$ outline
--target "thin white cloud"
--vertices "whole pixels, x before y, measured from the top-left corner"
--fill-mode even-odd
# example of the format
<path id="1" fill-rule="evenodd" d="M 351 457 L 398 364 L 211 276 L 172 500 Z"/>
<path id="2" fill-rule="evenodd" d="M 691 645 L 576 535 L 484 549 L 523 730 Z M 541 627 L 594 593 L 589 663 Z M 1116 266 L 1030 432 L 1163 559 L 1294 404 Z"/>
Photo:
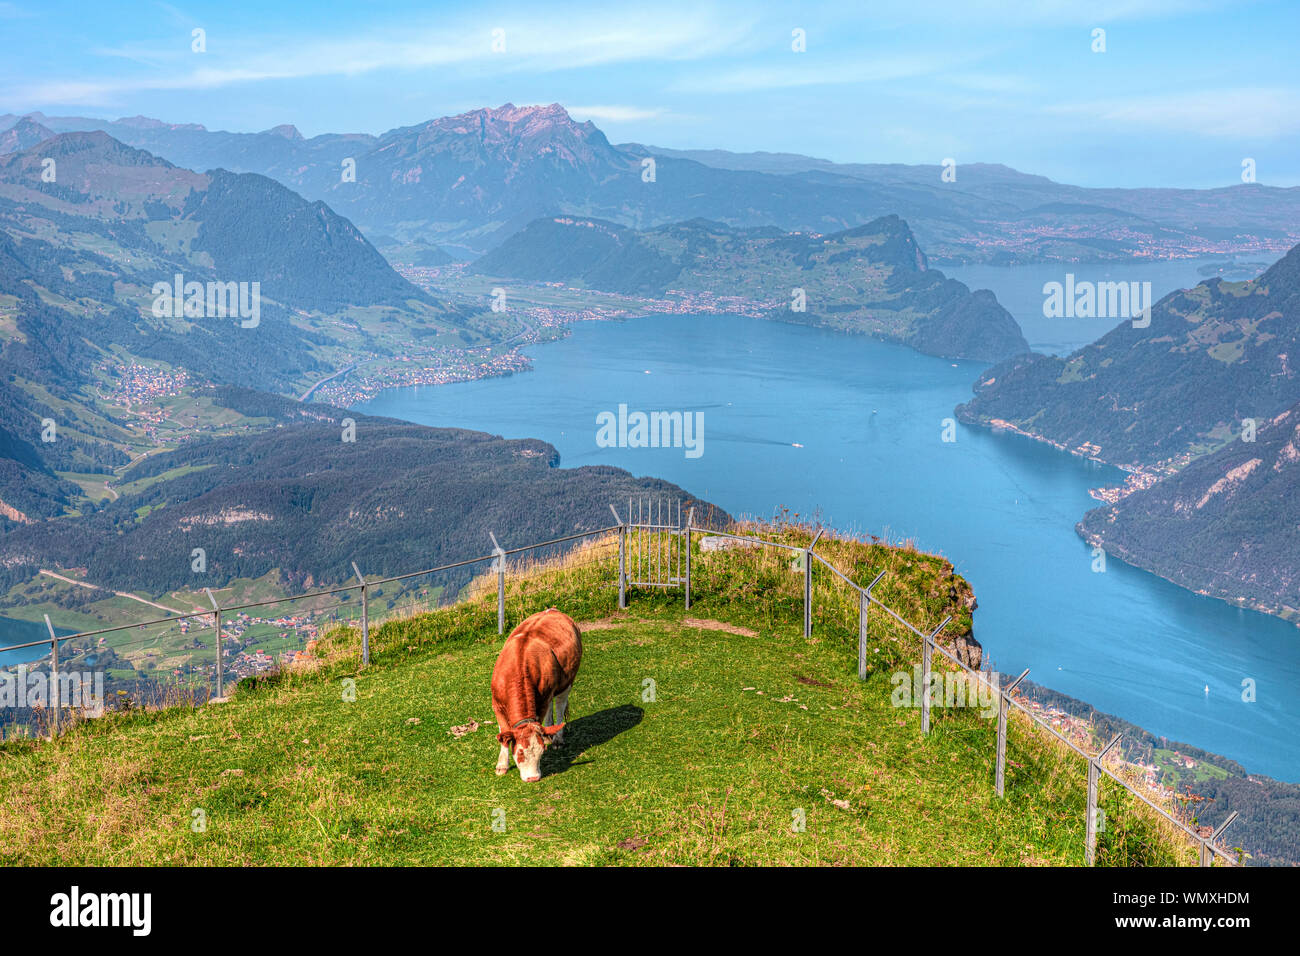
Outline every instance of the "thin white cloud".
<path id="1" fill-rule="evenodd" d="M 173 5 L 159 0 L 155 4 L 158 8 L 167 13 L 173 22 L 179 24 L 189 25 L 195 22 L 194 18 L 188 15 Z"/>
<path id="2" fill-rule="evenodd" d="M 902 23 L 951 24 L 975 24 L 985 27 L 998 26 L 1025 27 L 1103 25 L 1116 22 L 1148 20 L 1190 15 L 1240 4 L 1243 0 L 930 0 L 922 4 L 909 0 L 877 0 L 871 6 L 871 16 L 883 25 L 895 26 Z M 845 14 L 856 7 L 845 6 Z"/>
<path id="3" fill-rule="evenodd" d="M 1300 131 L 1300 91 L 1286 88 L 1238 88 L 1195 91 L 1064 104 L 1047 108 L 1046 112 L 1065 115 L 1087 117 L 1097 122 L 1143 129 L 1156 128 L 1167 131 L 1194 133 L 1218 138 L 1267 139 Z"/>
<path id="4" fill-rule="evenodd" d="M 944 82 L 949 82 L 960 88 L 984 93 L 1007 93 L 1028 92 L 1038 89 L 1038 84 L 1026 76 L 1013 74 L 971 72 L 946 75 L 940 79 Z"/>
<path id="5" fill-rule="evenodd" d="M 263 81 L 358 75 L 381 71 L 404 71 L 449 68 L 486 75 L 527 71 L 538 73 L 634 61 L 688 61 L 734 51 L 749 46 L 750 23 L 744 19 L 705 11 L 674 13 L 654 9 L 629 13 L 591 12 L 557 21 L 553 18 L 462 21 L 454 25 L 418 26 L 347 37 L 237 38 L 239 49 L 217 52 L 215 36 L 208 36 L 209 53 L 180 53 L 131 47 L 100 51 L 116 60 L 165 55 L 170 62 L 123 77 L 118 66 L 112 76 L 36 81 L 0 91 L 0 100 L 18 103 L 100 105 L 140 92 L 202 90 Z M 504 29 L 504 51 L 493 50 L 493 30 Z"/>
<path id="6" fill-rule="evenodd" d="M 904 153 L 914 156 L 932 156 L 931 163 L 937 165 L 945 157 L 968 155 L 970 147 L 968 143 L 946 130 L 918 129 L 913 126 L 885 126 L 879 132 L 879 143 L 893 154 Z"/>
<path id="7" fill-rule="evenodd" d="M 647 108 L 625 105 L 575 105 L 567 107 L 567 111 L 573 116 L 578 119 L 612 123 L 638 121 L 658 118 L 663 116 L 668 112 L 661 108 Z"/>
<path id="8" fill-rule="evenodd" d="M 675 91 L 698 93 L 742 93 L 763 90 L 795 88 L 820 85 L 835 85 L 873 83 L 931 75 L 952 66 L 952 59 L 931 54 L 921 55 L 874 57 L 865 56 L 852 62 L 823 62 L 801 54 L 792 53 L 769 66 L 736 68 L 687 77 L 672 85 Z"/>

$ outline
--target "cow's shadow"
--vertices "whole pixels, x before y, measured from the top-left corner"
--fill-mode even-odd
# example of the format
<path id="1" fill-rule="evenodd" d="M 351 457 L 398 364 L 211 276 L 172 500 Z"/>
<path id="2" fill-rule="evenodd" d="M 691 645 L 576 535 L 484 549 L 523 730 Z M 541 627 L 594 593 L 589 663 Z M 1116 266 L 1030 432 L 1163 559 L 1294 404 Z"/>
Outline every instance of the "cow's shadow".
<path id="1" fill-rule="evenodd" d="M 549 747 L 543 755 L 542 764 L 543 775 L 563 773 L 573 765 L 590 762 L 579 759 L 589 750 L 604 744 L 640 723 L 644 716 L 644 710 L 636 705 L 625 704 L 573 719 L 565 723 L 563 743 Z"/>

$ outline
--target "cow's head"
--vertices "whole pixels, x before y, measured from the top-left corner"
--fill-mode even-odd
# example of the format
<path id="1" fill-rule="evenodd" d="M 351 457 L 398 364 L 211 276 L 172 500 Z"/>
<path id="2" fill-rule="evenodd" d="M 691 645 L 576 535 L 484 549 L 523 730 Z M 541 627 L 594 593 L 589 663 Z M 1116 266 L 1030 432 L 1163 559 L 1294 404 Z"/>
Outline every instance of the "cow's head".
<path id="1" fill-rule="evenodd" d="M 564 722 L 551 726 L 544 726 L 538 722 L 529 722 L 497 735 L 501 744 L 511 750 L 523 781 L 528 782 L 537 782 L 541 777 L 540 765 L 543 752 L 552 742 L 553 738 L 564 726 Z"/>

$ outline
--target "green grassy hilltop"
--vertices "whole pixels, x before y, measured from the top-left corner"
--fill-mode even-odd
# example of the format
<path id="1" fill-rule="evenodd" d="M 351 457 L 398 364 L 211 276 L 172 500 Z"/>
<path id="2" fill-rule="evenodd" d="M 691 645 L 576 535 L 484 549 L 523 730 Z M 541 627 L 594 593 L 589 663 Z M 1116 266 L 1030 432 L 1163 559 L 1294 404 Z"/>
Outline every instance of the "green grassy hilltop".
<path id="1" fill-rule="evenodd" d="M 801 636 L 801 576 L 776 549 L 701 552 L 696 537 L 693 608 L 685 612 L 680 594 L 631 592 L 627 611 L 618 611 L 612 543 L 605 541 L 558 561 L 510 570 L 507 623 L 554 604 L 584 625 L 585 658 L 574 690 L 566 742 L 547 751 L 540 784 L 492 773 L 497 751 L 488 685 L 498 648 L 494 578 L 474 583 L 458 605 L 388 622 L 372 632 L 372 666 L 359 671 L 356 631 L 340 630 L 323 640 L 313 667 L 242 685 L 227 703 L 120 714 L 81 723 L 55 742 L 10 742 L 0 752 L 0 861 L 6 864 L 687 864 L 708 865 L 855 864 L 1078 865 L 1083 859 L 1085 766 L 1017 721 L 1012 723 L 1006 800 L 992 796 L 995 723 L 972 709 L 937 708 L 930 737 L 921 736 L 919 709 L 891 706 L 891 676 L 918 661 L 915 639 L 876 611 L 870 622 L 870 678 L 855 679 L 856 597 L 818 569 L 813 637 Z M 904 547 L 825 539 L 817 550 L 860 582 L 888 569 L 875 595 L 922 628 L 953 615 L 948 635 L 968 632 L 973 595 L 947 561 Z M 1192 852 L 1107 781 L 1102 790 L 1108 823 L 1098 846 L 1101 865 L 1155 865 L 1193 862 Z M 765 529 L 768 536 L 807 541 L 804 531 Z"/>

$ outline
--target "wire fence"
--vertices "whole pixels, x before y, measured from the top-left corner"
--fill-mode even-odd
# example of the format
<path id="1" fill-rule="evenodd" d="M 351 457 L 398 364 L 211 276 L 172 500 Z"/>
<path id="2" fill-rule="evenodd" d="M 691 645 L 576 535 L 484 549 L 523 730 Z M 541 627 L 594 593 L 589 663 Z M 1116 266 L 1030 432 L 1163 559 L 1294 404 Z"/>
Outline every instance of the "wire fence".
<path id="1" fill-rule="evenodd" d="M 1202 865 L 1237 865 L 1236 853 L 1217 844 L 1237 814 L 1233 813 L 1212 833 L 1190 827 L 1144 793 L 1132 767 L 1118 758 L 1119 735 L 1094 754 L 1087 738 L 1072 739 L 1015 691 L 1028 669 L 1008 683 L 959 636 L 951 649 L 940 642 L 951 617 L 930 628 L 917 627 L 881 599 L 900 590 L 885 568 L 855 579 L 818 550 L 826 529 L 807 533 L 807 544 L 774 539 L 744 525 L 715 529 L 694 524 L 694 510 L 652 510 L 631 500 L 623 515 L 610 505 L 616 524 L 507 549 L 492 535 L 490 553 L 397 576 L 366 578 L 354 563 L 356 582 L 291 596 L 224 605 L 209 591 L 210 609 L 59 635 L 46 616 L 48 638 L 2 647 L 0 653 L 48 647 L 50 652 L 23 667 L 48 665 L 53 678 L 39 712 L 48 716 L 50 736 L 59 734 L 61 712 L 84 701 L 84 684 L 65 679 L 68 671 L 91 674 L 104 657 L 129 664 L 132 674 L 151 667 L 154 677 L 114 693 L 129 706 L 175 703 L 199 704 L 224 698 L 229 684 L 285 666 L 308 654 L 325 630 L 345 626 L 359 631 L 361 667 L 371 664 L 371 630 L 383 623 L 417 616 L 455 602 L 496 602 L 497 634 L 536 611 L 542 571 L 549 594 L 569 583 L 607 610 L 626 609 L 632 592 L 680 593 L 687 612 L 695 598 L 734 587 L 735 564 L 710 559 L 722 551 L 745 554 L 746 606 L 774 625 L 788 623 L 791 609 L 802 603 L 803 637 L 826 630 L 846 635 L 857 650 L 857 677 L 862 680 L 919 659 L 920 733 L 930 735 L 934 708 L 952 707 L 954 683 L 940 672 L 965 676 L 971 700 L 989 701 L 997 720 L 991 784 L 997 799 L 1007 799 L 1008 744 L 1013 730 L 1021 742 L 1013 752 L 1028 761 L 1039 786 L 1075 788 L 1080 765 L 1067 760 L 1073 754 L 1084 762 L 1086 785 L 1082 824 L 1085 863 L 1095 864 L 1099 832 L 1125 832 L 1117 796 L 1140 800 L 1161 826 L 1189 840 Z M 1064 750 L 1023 745 L 1032 740 L 1060 745 Z M 448 584 L 468 573 L 470 582 L 459 590 Z M 846 543 L 830 536 L 822 551 Z"/>
<path id="2" fill-rule="evenodd" d="M 886 571 L 878 571 L 859 583 L 816 550 L 826 530 L 818 529 L 803 546 L 753 535 L 694 527 L 690 511 L 680 529 L 665 526 L 659 512 L 629 508 L 627 522 L 620 521 L 620 607 L 626 607 L 627 576 L 624 559 L 631 549 L 655 553 L 661 545 L 638 540 L 647 536 L 683 539 L 686 558 L 682 583 L 685 609 L 691 608 L 692 591 L 701 570 L 694 541 L 696 534 L 720 543 L 719 547 L 734 546 L 778 553 L 774 566 L 786 564 L 802 576 L 803 635 L 809 639 L 817 628 L 839 628 L 855 635 L 859 678 L 864 680 L 871 669 L 895 666 L 919 648 L 921 733 L 930 734 L 936 695 L 940 705 L 951 704 L 955 689 L 996 698 L 998 729 L 996 739 L 993 781 L 996 797 L 1005 799 L 1008 738 L 1013 711 L 1031 734 L 1048 736 L 1084 761 L 1087 774 L 1083 820 L 1085 862 L 1090 866 L 1096 862 L 1099 832 L 1115 828 L 1115 813 L 1108 815 L 1102 806 L 1106 783 L 1138 800 L 1157 815 L 1161 825 L 1180 833 L 1198 850 L 1201 866 L 1238 864 L 1235 853 L 1218 845 L 1219 838 L 1239 815 L 1234 811 L 1210 834 L 1191 827 L 1140 791 L 1127 765 L 1118 759 L 1119 734 L 1094 754 L 1043 719 L 1014 689 L 1029 674 L 1028 668 L 1004 687 L 999 674 L 988 668 L 982 653 L 973 654 L 970 643 L 957 636 L 952 649 L 939 642 L 952 617 L 945 616 L 932 630 L 917 627 L 875 595 L 875 588 L 886 586 Z M 936 654 L 945 667 L 967 678 L 966 685 L 936 680 Z M 882 636 L 880 624 L 901 630 L 909 642 L 892 635 L 873 642 L 872 635 Z"/>
<path id="3" fill-rule="evenodd" d="M 446 604 L 445 595 L 456 595 L 455 580 L 486 565 L 500 569 L 499 630 L 506 620 L 504 577 L 506 565 L 512 559 L 517 570 L 553 559 L 575 542 L 611 536 L 615 528 L 607 527 L 506 549 L 491 534 L 494 550 L 478 557 L 387 577 L 366 577 L 353 562 L 356 582 L 294 595 L 223 604 L 210 588 L 204 592 L 211 608 L 176 612 L 143 620 L 60 634 L 45 614 L 46 638 L 0 647 L 0 654 L 10 655 L 48 648 L 48 652 L 19 662 L 16 686 L 23 688 L 17 711 L 32 713 L 41 735 L 58 735 L 65 711 L 92 718 L 109 708 L 125 709 L 225 699 L 228 688 L 240 680 L 273 671 L 308 655 L 323 632 L 343 624 L 360 631 L 362 667 L 370 665 L 370 629 L 391 619 L 419 615 Z M 95 693 L 106 674 L 113 684 L 112 694 Z M 31 734 L 30 726 L 9 726 L 7 733 Z M 474 576 L 466 592 L 473 596 L 479 578 Z"/>

